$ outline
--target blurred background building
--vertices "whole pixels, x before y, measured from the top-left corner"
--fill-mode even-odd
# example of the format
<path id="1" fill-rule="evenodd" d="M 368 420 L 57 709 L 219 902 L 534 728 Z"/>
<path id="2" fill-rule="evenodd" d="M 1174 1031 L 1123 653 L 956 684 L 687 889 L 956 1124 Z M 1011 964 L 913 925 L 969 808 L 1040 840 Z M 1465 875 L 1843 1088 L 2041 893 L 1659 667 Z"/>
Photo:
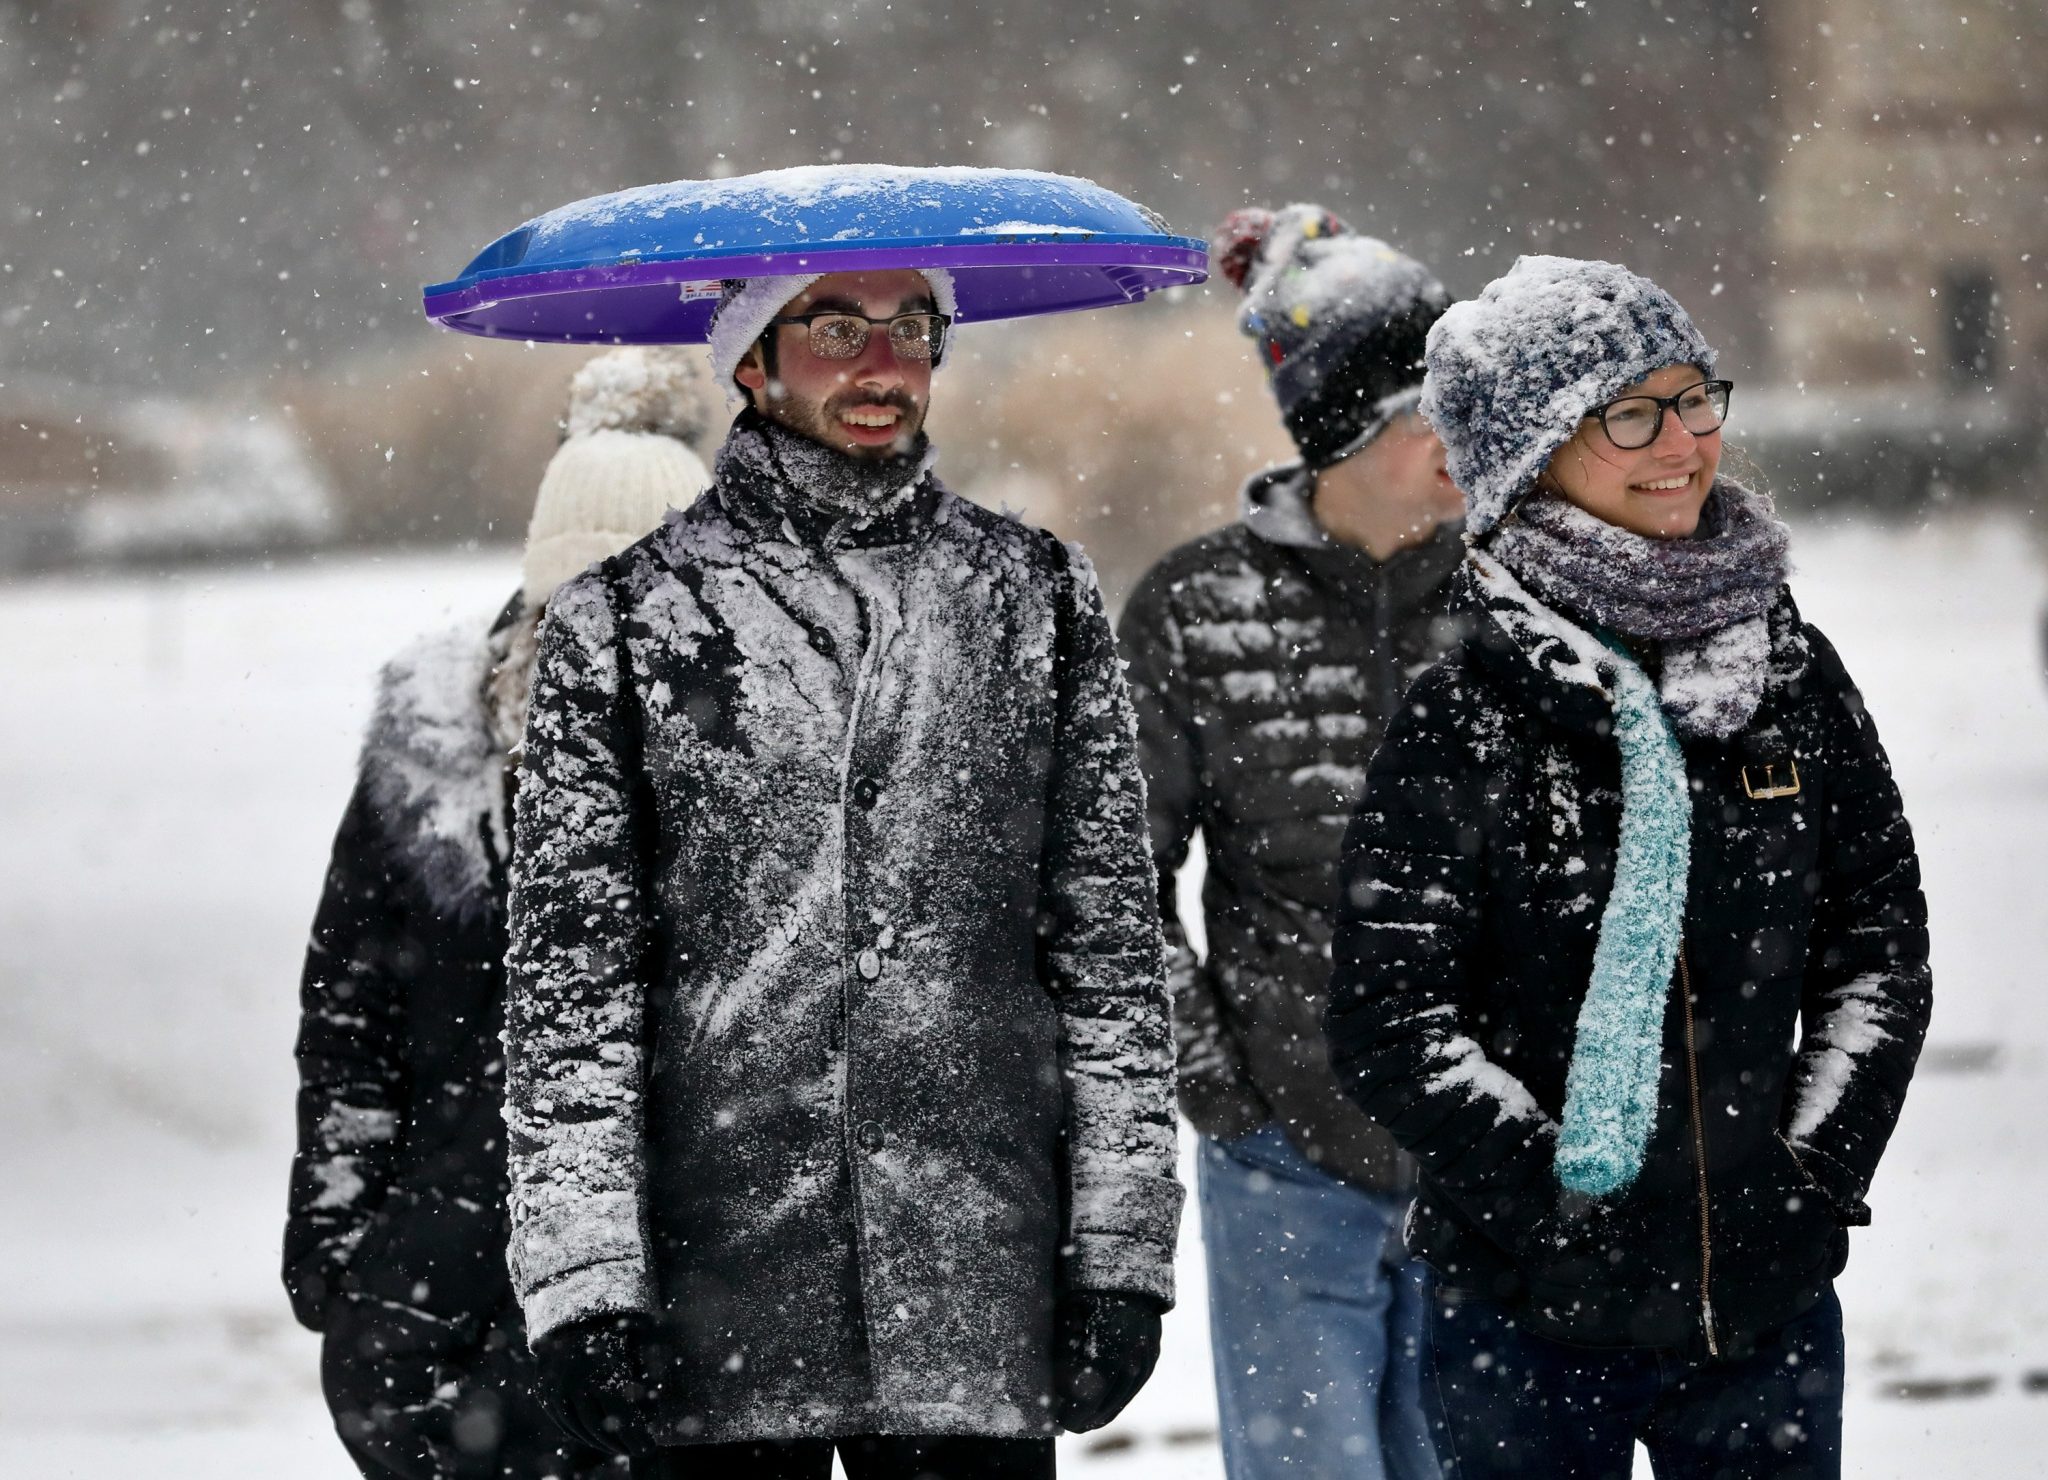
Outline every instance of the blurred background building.
<path id="1" fill-rule="evenodd" d="M 1883 0 L 1794 0 L 1771 8 L 1768 49 L 1779 135 L 1768 204 L 1773 257 L 1762 303 L 1775 379 L 1794 392 L 1766 408 L 1751 430 L 1751 450 L 1798 493 L 1908 506 L 1929 493 L 2013 488 L 2040 460 L 2048 340 L 2048 304 L 2040 289 L 2048 238 L 2048 152 L 2044 152 L 2048 7 L 1886 4 Z"/>
<path id="2" fill-rule="evenodd" d="M 575 355 L 441 336 L 419 318 L 418 285 L 451 276 L 489 238 L 543 208 L 638 182 L 854 159 L 1027 166 L 1092 174 L 1202 236 L 1234 205 L 1312 197 L 1435 264 L 1456 292 L 1472 292 L 1526 250 L 1616 257 L 1670 285 L 1727 351 L 1740 439 L 1781 496 L 1900 506 L 2011 487 L 2039 455 L 2043 374 L 2048 12 L 2031 0 L 1688 0 L 1451 0 L 1367 9 L 1343 0 L 1252 6 L 1215 0 L 990 8 L 946 0 L 763 0 L 747 6 L 338 0 L 284 6 L 162 0 L 0 2 L 0 89 L 10 147 L 0 288 L 0 565 L 349 543 L 490 541 L 516 535 Z M 1243 474 L 1284 448 L 1222 284 L 1118 315 L 972 329 L 934 411 L 950 477 L 964 492 L 1016 506 L 1096 548 L 1113 587 L 1173 540 L 1228 516 Z M 298 472 L 277 474 L 279 510 L 194 487 L 214 475 L 166 454 L 124 409 L 147 402 L 153 426 L 184 405 L 292 440 Z M 174 502 L 151 537 L 84 536 L 88 504 L 140 519 L 143 462 Z M 220 463 L 256 466 L 208 433 Z"/>

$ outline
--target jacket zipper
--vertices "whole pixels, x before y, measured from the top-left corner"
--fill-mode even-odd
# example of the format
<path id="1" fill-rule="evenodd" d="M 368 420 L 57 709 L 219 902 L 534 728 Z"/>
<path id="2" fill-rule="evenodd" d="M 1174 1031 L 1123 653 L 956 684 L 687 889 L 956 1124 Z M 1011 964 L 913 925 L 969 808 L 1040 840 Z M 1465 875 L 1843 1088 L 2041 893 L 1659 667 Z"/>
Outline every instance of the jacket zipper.
<path id="1" fill-rule="evenodd" d="M 1682 938 L 1678 955 L 1690 1101 L 1690 1111 L 1698 1181 L 1701 1262 L 1700 1283 L 1701 1318 L 1709 1355 L 1717 1358 L 1720 1354 L 1715 1328 L 1711 1295 L 1712 1250 L 1707 1165 L 1696 1053 L 1690 974 Z"/>

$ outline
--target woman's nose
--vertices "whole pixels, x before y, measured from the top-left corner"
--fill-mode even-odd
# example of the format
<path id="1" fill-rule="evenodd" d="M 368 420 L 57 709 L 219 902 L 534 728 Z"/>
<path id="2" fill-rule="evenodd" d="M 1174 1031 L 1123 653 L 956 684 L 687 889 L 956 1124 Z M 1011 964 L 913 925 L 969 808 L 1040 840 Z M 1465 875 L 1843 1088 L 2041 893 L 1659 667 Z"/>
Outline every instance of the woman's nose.
<path id="1" fill-rule="evenodd" d="M 1696 435 L 1685 428 L 1675 408 L 1665 408 L 1663 422 L 1652 445 L 1652 450 L 1666 456 L 1680 456 L 1690 453 L 1698 439 Z"/>

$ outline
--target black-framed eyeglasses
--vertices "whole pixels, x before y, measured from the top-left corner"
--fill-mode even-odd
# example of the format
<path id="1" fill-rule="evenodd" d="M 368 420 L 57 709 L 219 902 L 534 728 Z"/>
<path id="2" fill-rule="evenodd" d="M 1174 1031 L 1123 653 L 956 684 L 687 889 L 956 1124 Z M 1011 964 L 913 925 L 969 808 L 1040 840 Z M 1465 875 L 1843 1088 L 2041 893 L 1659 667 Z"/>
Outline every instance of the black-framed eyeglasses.
<path id="1" fill-rule="evenodd" d="M 1620 450 L 1637 450 L 1651 445 L 1660 435 L 1665 411 L 1675 411 L 1682 426 L 1695 436 L 1707 436 L 1719 430 L 1726 419 L 1732 393 L 1732 382 L 1725 380 L 1704 380 L 1669 397 L 1634 395 L 1621 397 L 1588 411 L 1585 418 L 1598 420 L 1607 438 Z"/>
<path id="2" fill-rule="evenodd" d="M 885 326 L 890 347 L 900 360 L 928 363 L 938 362 L 952 318 L 936 311 L 917 311 L 876 319 L 844 311 L 819 311 L 806 314 L 775 317 L 768 323 L 807 325 L 810 351 L 817 358 L 831 360 L 854 359 L 866 349 L 873 326 Z"/>

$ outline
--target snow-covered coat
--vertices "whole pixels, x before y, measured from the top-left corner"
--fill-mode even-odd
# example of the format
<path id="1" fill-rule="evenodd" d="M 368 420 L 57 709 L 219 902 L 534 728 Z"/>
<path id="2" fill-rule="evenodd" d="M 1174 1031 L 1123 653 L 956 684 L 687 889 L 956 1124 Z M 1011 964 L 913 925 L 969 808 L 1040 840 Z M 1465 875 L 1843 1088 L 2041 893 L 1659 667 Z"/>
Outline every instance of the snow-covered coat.
<path id="1" fill-rule="evenodd" d="M 711 491 L 635 547 L 556 593 L 543 628 L 518 807 L 509 1029 L 514 1278 L 535 1336 L 596 1312 L 644 1312 L 671 1353 L 656 1428 L 666 1443 L 884 1432 L 1025 1435 L 1050 1431 L 1052 1309 L 1057 1290 L 1125 1290 L 1170 1302 L 1176 1218 L 1170 1028 L 1131 714 L 1090 568 L 1053 538 L 953 497 L 927 478 L 892 513 L 838 520 L 774 480 L 738 469 L 729 443 Z"/>
<path id="2" fill-rule="evenodd" d="M 1731 1353 L 1817 1300 L 1847 1256 L 1846 1226 L 1869 1221 L 1863 1198 L 1900 1110 L 1931 1009 L 1926 917 L 1912 835 L 1873 725 L 1833 649 L 1782 592 L 1772 611 L 1765 697 L 1748 728 L 1730 739 L 1681 742 L 1692 827 L 1679 967 L 1665 1013 L 1656 1112 L 1640 1174 L 1626 1190 L 1578 1208 L 1558 1191 L 1552 1154 L 1603 907 L 1612 886 L 1620 820 L 1618 749 L 1600 675 L 1607 649 L 1511 582 L 1472 578 L 1467 594 L 1481 618 L 1461 648 L 1421 678 L 1370 769 L 1365 798 L 1347 840 L 1328 1027 L 1334 1064 L 1350 1093 L 1420 1161 L 1420 1191 L 1406 1235 L 1447 1285 L 1513 1304 L 1530 1328 L 1565 1341 Z"/>
<path id="3" fill-rule="evenodd" d="M 342 1435 L 369 1473 L 413 1475 L 560 1475 L 578 1456 L 526 1394 L 528 1359 L 504 1261 L 506 1174 L 501 1043 L 508 825 L 504 754 L 488 722 L 485 680 L 520 626 L 515 608 L 418 640 L 384 668 L 353 794 L 338 830 L 302 976 L 297 1150 L 292 1167 L 283 1274 L 298 1319 L 327 1336 L 322 1377 Z"/>
<path id="4" fill-rule="evenodd" d="M 1341 842 L 1364 785 L 1366 766 L 1409 682 L 1451 647 L 1459 626 L 1444 608 L 1463 550 L 1455 527 L 1382 562 L 1331 539 L 1312 517 L 1309 474 L 1295 465 L 1262 473 L 1246 486 L 1244 519 L 1171 551 L 1146 575 L 1124 610 L 1118 636 L 1129 663 L 1174 997 L 1181 1108 L 1200 1133 L 1229 1139 L 1276 1119 L 1303 1153 L 1335 1175 L 1382 1191 L 1404 1187 L 1410 1174 L 1391 1138 L 1342 1094 L 1330 1070 L 1321 1025 Z M 1177 908 L 1175 878 L 1197 827 L 1206 845 L 1206 960 L 1189 950 Z"/>

